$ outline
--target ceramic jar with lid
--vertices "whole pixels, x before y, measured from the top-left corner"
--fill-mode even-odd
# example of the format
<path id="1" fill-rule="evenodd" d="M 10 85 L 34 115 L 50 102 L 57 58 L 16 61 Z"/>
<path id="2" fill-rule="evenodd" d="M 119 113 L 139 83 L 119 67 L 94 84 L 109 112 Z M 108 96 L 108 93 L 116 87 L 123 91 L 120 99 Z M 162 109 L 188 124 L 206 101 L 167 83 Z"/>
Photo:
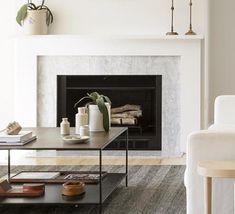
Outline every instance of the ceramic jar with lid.
<path id="1" fill-rule="evenodd" d="M 89 126 L 87 125 L 83 125 L 85 126 L 80 126 L 80 132 L 79 133 L 81 137 L 84 136 L 89 136 Z"/>

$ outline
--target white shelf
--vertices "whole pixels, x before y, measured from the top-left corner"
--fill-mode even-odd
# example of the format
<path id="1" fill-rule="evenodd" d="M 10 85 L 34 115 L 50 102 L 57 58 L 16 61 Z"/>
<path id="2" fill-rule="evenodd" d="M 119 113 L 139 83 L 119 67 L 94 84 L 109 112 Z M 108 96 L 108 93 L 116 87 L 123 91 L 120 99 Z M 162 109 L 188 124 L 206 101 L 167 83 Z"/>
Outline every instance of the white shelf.
<path id="1" fill-rule="evenodd" d="M 87 40 L 85 39 L 100 40 L 203 40 L 205 36 L 201 35 L 194 35 L 190 36 L 184 35 L 171 36 L 167 35 L 100 35 L 86 34 L 88 35 L 83 34 L 79 35 L 61 34 L 57 34 L 55 35 L 24 35 L 16 36 L 13 38 L 20 39 L 39 39 L 37 38 L 44 39 L 80 39 Z"/>

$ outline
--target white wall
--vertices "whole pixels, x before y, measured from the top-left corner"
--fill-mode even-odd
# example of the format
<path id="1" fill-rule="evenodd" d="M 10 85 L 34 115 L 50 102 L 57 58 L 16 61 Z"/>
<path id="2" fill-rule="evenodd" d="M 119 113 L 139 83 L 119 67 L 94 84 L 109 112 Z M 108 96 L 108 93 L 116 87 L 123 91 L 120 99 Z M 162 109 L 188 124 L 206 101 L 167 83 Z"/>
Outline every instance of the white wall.
<path id="1" fill-rule="evenodd" d="M 0 32 L 0 130 L 6 126 L 6 124 L 14 118 L 13 114 L 14 102 L 14 96 L 13 91 L 14 87 L 13 82 L 14 75 L 13 74 L 14 67 L 13 56 L 13 39 L 11 38 L 12 32 L 12 24 L 13 20 L 12 17 L 13 5 L 13 1 L 4 1 L 1 6 L 2 8 L 0 15 L 0 27 L 1 25 Z M 0 162 L 1 164 L 6 162 L 6 151 L 0 151 Z"/>
<path id="2" fill-rule="evenodd" d="M 213 108 L 215 97 L 219 95 L 226 94 L 235 94 L 235 26 L 234 28 L 235 12 L 234 10 L 235 6 L 235 0 L 210 0 L 210 24 L 209 35 L 210 41 L 209 56 L 209 63 L 210 91 L 210 121 L 213 121 Z"/>
<path id="3" fill-rule="evenodd" d="M 52 11 L 54 15 L 55 21 L 50 30 L 50 34 L 88 34 L 92 33 L 106 34 L 104 33 L 113 34 L 164 34 L 170 30 L 170 14 L 171 0 L 65 0 L 47 0 L 46 3 Z M 189 12 L 189 0 L 175 0 L 175 30 L 182 34 L 188 30 Z M 194 30 L 200 34 L 204 34 L 204 26 L 205 14 L 204 10 L 205 0 L 195 0 L 193 5 L 194 19 Z M 16 9 L 26 0 L 15 0 Z M 39 0 L 35 2 L 40 2 Z"/>
<path id="4" fill-rule="evenodd" d="M 0 17 L 0 27 L 1 25 L 0 32 L 0 101 L 0 129 L 2 129 L 9 121 L 13 120 L 13 109 L 14 105 L 13 100 L 14 102 L 13 86 L 14 88 L 13 81 L 14 76 L 13 73 L 14 68 L 13 55 L 13 44 L 14 42 L 11 36 L 12 34 L 12 24 L 13 20 L 12 17 L 13 5 L 13 1 L 4 1 L 1 6 L 3 9 L 1 10 Z"/>

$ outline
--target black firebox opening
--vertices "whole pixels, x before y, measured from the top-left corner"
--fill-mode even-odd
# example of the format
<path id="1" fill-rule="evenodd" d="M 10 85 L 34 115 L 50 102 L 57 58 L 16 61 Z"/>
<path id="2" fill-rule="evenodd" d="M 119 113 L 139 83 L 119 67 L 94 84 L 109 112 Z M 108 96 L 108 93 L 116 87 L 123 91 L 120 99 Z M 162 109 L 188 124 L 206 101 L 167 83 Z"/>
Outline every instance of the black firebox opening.
<path id="1" fill-rule="evenodd" d="M 141 106 L 142 116 L 137 119 L 135 124 L 131 125 L 120 125 L 116 124 L 111 126 L 125 126 L 129 127 L 129 148 L 135 150 L 161 150 L 162 132 L 162 75 L 101 75 L 97 76 L 93 75 L 82 76 L 80 75 L 57 75 L 57 126 L 60 126 L 61 118 L 67 116 L 72 126 L 75 126 L 75 115 L 77 111 L 73 106 L 79 99 L 89 93 L 96 91 L 99 93 L 106 95 L 112 100 L 112 107 L 119 107 L 128 104 Z M 116 142 L 110 145 L 109 149 L 118 149 L 125 148 L 125 139 L 120 137 Z"/>

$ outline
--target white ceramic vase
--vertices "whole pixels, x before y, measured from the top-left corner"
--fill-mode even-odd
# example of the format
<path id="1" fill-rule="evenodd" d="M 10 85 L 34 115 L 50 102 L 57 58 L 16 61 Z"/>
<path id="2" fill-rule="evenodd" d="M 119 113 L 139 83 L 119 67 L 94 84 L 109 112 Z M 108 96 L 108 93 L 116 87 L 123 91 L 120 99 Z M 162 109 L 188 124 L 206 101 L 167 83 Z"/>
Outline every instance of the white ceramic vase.
<path id="1" fill-rule="evenodd" d="M 105 131 L 103 125 L 103 116 L 99 109 L 97 105 L 89 105 L 89 131 L 94 132 L 96 132 Z M 105 103 L 107 107 L 109 114 L 109 127 L 110 125 L 111 114 L 110 113 L 111 107 L 109 103 Z"/>
<path id="2" fill-rule="evenodd" d="M 41 10 L 29 10 L 27 11 L 27 15 L 25 19 L 23 24 L 24 30 L 27 35 L 43 35 L 47 34 L 48 31 L 48 27 L 46 22 L 47 16 L 47 10 L 43 9 Z"/>
<path id="3" fill-rule="evenodd" d="M 62 122 L 60 124 L 60 132 L 62 136 L 69 135 L 70 133 L 70 124 L 68 120 L 68 118 L 62 118 Z"/>
<path id="4" fill-rule="evenodd" d="M 75 117 L 75 132 L 76 134 L 80 134 L 80 127 L 87 125 L 88 125 L 88 113 L 87 115 L 86 110 L 87 108 L 85 107 L 79 107 L 78 110 L 78 112 Z"/>

